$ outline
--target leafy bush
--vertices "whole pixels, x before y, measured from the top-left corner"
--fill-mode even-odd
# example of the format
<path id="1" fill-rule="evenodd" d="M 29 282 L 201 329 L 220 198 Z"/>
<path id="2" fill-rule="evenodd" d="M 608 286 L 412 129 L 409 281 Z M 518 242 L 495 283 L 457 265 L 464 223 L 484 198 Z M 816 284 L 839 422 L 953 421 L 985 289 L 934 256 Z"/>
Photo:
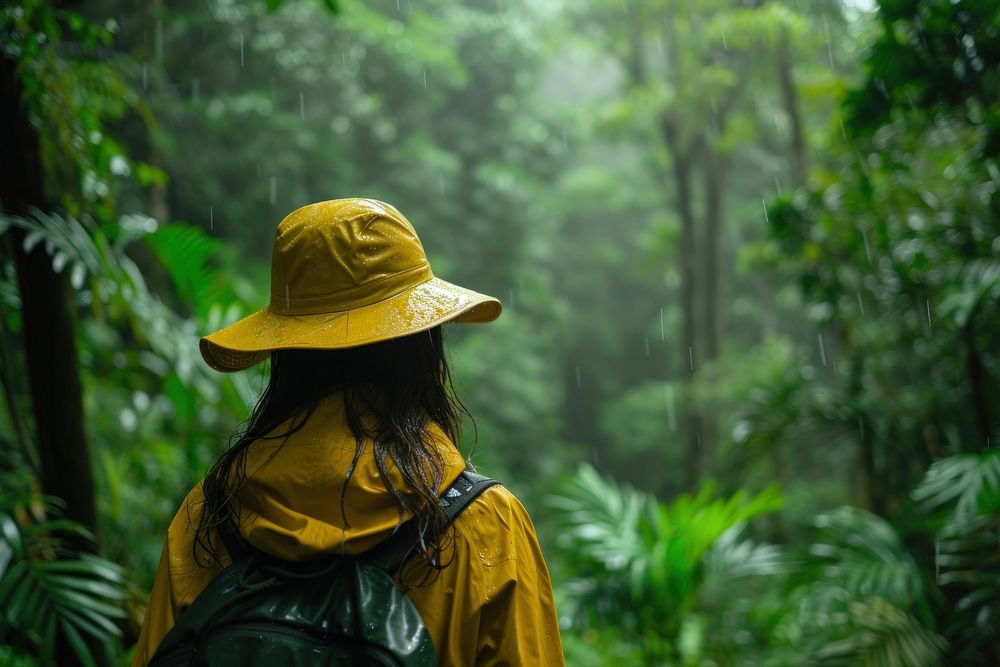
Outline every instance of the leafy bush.
<path id="1" fill-rule="evenodd" d="M 127 597 L 125 570 L 110 561 L 80 550 L 79 544 L 93 542 L 93 535 L 78 523 L 61 519 L 28 520 L 16 521 L 13 516 L 26 516 L 28 507 L 22 507 L 15 515 L 0 512 L 0 641 L 7 644 L 4 660 L 13 665 L 23 664 L 25 659 L 16 657 L 14 650 L 37 656 L 40 664 L 53 664 L 57 633 L 66 638 L 80 664 L 89 666 L 96 664 L 92 649 L 95 643 L 111 656 L 111 641 L 121 636 L 118 622 L 126 616 L 121 604 Z M 45 515 L 52 516 L 58 513 L 51 502 Z"/>

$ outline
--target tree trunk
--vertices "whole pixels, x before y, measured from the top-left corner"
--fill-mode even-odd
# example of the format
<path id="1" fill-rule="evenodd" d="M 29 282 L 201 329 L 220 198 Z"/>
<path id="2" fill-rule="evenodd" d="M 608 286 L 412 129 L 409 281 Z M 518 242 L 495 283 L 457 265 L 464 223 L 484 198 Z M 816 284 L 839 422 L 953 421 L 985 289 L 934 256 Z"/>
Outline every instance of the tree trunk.
<path id="1" fill-rule="evenodd" d="M 798 102 L 798 96 L 794 81 L 792 61 L 788 39 L 787 30 L 783 27 L 780 33 L 778 49 L 779 80 L 784 108 L 790 122 L 791 143 L 790 150 L 790 169 L 794 186 L 798 187 L 805 184 L 808 172 L 806 145 L 802 120 Z"/>
<path id="2" fill-rule="evenodd" d="M 681 238 L 678 250 L 678 259 L 681 270 L 680 288 L 682 317 L 681 354 L 681 366 L 688 369 L 684 376 L 689 381 L 694 375 L 694 359 L 700 359 L 701 349 L 697 346 L 699 323 L 697 304 L 697 246 L 695 233 L 696 223 L 693 207 L 692 176 L 695 150 L 681 146 L 677 128 L 672 117 L 667 112 L 661 120 L 661 130 L 672 158 L 672 171 L 677 198 L 677 206 L 681 221 Z M 688 487 L 694 490 L 697 486 L 701 471 L 703 425 L 700 416 L 688 405 L 684 405 L 681 418 L 681 431 L 686 447 L 686 474 Z"/>
<path id="3" fill-rule="evenodd" d="M 93 480 L 84 426 L 81 379 L 79 373 L 72 313 L 69 302 L 70 289 L 64 276 L 53 271 L 51 259 L 40 242 L 28 253 L 23 248 L 24 232 L 17 229 L 11 231 L 22 304 L 22 332 L 41 468 L 41 485 L 43 493 L 61 498 L 66 504 L 66 516 L 97 531 Z M 21 98 L 21 88 L 14 61 L 4 57 L 0 59 L 0 88 L 3 100 L 0 104 L 0 144 L 5 147 L 5 157 L 0 163 L 0 199 L 8 212 L 25 215 L 32 206 L 44 211 L 50 208 L 44 189 L 45 182 L 37 134 L 31 125 Z"/>
<path id="4" fill-rule="evenodd" d="M 726 166 L 725 158 L 714 149 L 705 149 L 703 159 L 704 194 L 705 200 L 705 233 L 703 245 L 703 280 L 704 288 L 702 296 L 703 311 L 704 361 L 719 360 L 723 336 L 721 278 L 720 274 L 721 268 L 723 214 L 725 194 Z M 703 458 L 710 458 L 715 450 L 718 437 L 718 423 L 712 416 L 706 415 L 702 423 L 701 453 Z"/>
<path id="5" fill-rule="evenodd" d="M 966 361 L 970 392 L 970 397 L 976 419 L 982 438 L 982 445 L 971 447 L 971 451 L 977 451 L 988 443 L 993 443 L 992 422 L 989 406 L 988 374 L 979 355 L 976 338 L 976 331 L 974 325 L 975 317 L 971 315 L 962 332 L 967 348 Z"/>

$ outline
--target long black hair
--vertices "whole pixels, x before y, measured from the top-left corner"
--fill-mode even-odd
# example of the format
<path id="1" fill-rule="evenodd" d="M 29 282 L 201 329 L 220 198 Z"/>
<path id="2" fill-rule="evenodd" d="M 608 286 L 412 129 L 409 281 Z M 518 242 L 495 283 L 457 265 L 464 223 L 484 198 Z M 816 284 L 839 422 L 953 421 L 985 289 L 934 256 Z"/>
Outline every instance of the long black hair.
<path id="1" fill-rule="evenodd" d="M 410 511 L 420 527 L 423 560 L 437 571 L 448 564 L 441 561 L 447 519 L 437 499 L 446 466 L 438 445 L 427 436 L 428 423 L 433 420 L 458 447 L 462 414 L 472 416 L 456 395 L 444 351 L 441 327 L 373 344 L 338 350 L 281 350 L 271 353 L 269 381 L 246 424 L 234 435 L 231 446 L 210 468 L 203 485 L 205 501 L 193 546 L 195 562 L 208 567 L 218 562 L 218 554 L 209 532 L 228 516 L 240 518 L 239 491 L 247 479 L 246 458 L 249 446 L 257 440 L 283 440 L 301 428 L 312 415 L 318 402 L 336 391 L 342 391 L 347 421 L 356 441 L 356 448 L 339 501 L 346 522 L 345 491 L 367 440 L 371 440 L 378 473 L 401 513 Z M 389 460 L 401 473 L 407 488 L 395 488 L 388 473 Z M 365 426 L 365 415 L 374 416 L 375 427 Z"/>

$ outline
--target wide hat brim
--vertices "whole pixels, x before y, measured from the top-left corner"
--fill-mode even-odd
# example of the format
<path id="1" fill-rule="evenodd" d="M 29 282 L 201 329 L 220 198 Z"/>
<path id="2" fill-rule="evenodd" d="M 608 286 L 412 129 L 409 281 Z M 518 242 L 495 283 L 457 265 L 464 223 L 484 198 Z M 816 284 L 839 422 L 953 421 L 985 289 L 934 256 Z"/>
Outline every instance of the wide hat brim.
<path id="1" fill-rule="evenodd" d="M 343 349 L 375 343 L 420 332 L 447 322 L 484 323 L 495 320 L 502 311 L 501 301 L 435 277 L 381 301 L 344 311 L 303 315 L 282 315 L 265 308 L 202 338 L 200 342 L 200 351 L 207 364 L 220 372 L 233 372 L 245 369 L 269 357 L 271 352 L 284 349 Z"/>

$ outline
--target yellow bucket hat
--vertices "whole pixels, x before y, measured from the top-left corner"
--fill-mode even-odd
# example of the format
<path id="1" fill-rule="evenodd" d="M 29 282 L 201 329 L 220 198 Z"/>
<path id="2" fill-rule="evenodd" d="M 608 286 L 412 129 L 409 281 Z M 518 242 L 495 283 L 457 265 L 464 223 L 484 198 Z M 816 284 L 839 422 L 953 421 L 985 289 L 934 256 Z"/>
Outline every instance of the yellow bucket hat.
<path id="1" fill-rule="evenodd" d="M 427 330 L 446 322 L 490 322 L 499 316 L 503 306 L 498 299 L 455 285 L 434 276 L 419 238 L 408 221 L 394 206 L 372 199 L 351 198 L 319 202 L 295 210 L 279 224 L 273 244 L 270 306 L 200 339 L 200 350 L 207 364 L 222 373 L 243 370 L 269 357 L 272 351 L 284 349 L 334 349 L 356 347 Z"/>

